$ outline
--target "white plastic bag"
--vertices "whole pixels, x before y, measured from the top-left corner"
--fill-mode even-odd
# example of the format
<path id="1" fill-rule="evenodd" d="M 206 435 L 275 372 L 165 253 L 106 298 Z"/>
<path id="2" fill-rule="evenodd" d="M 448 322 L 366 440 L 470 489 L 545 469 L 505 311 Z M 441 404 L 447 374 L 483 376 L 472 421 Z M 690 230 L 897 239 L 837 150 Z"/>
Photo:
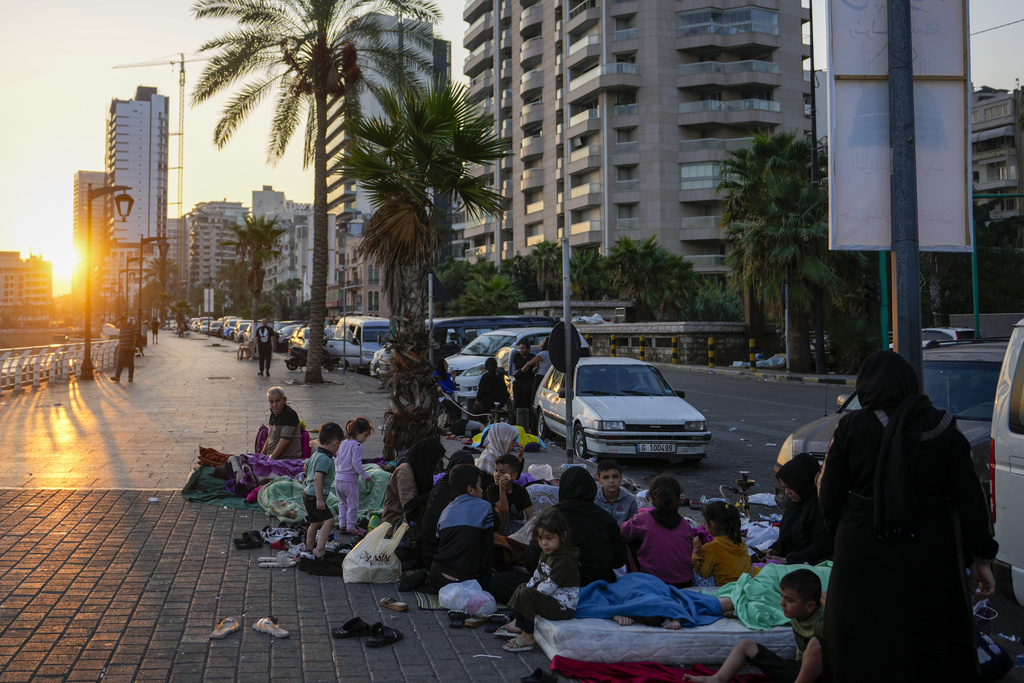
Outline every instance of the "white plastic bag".
<path id="1" fill-rule="evenodd" d="M 438 595 L 441 606 L 450 610 L 460 610 L 472 615 L 488 616 L 494 613 L 497 609 L 496 599 L 482 588 L 478 581 L 474 580 L 449 584 L 441 588 Z"/>
<path id="2" fill-rule="evenodd" d="M 386 521 L 368 533 L 348 554 L 342 564 L 344 583 L 388 583 L 398 581 L 401 577 L 401 563 L 394 552 L 408 528 L 408 524 L 402 524 L 391 539 L 384 538 L 391 527 Z"/>

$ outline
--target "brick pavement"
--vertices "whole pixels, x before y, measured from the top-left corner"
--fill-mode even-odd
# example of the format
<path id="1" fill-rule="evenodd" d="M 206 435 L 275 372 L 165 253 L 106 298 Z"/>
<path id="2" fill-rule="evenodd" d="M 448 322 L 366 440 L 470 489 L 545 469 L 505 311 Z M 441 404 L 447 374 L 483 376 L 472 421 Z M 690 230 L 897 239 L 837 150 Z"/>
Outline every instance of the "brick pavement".
<path id="1" fill-rule="evenodd" d="M 265 388 L 281 382 L 298 413 L 311 425 L 364 413 L 378 422 L 387 406 L 387 395 L 365 376 L 334 372 L 326 376 L 334 383 L 316 386 L 283 383 L 303 377 L 275 361 L 273 378 L 257 378 L 256 362 L 235 360 L 232 347 L 215 347 L 205 338 L 183 340 L 165 336 L 137 365 L 134 383 L 115 384 L 102 377 L 91 383 L 57 383 L 18 394 L 5 393 L 0 400 L 7 428 L 0 466 L 5 475 L 0 496 L 0 681 L 279 681 L 516 680 L 549 662 L 540 651 L 511 655 L 501 650 L 502 641 L 475 629 L 449 630 L 444 612 L 420 611 L 413 604 L 406 614 L 377 608 L 379 598 L 398 594 L 393 585 L 345 585 L 340 578 L 311 576 L 294 569 L 261 569 L 255 560 L 263 551 L 238 551 L 230 539 L 271 522 L 263 513 L 187 503 L 177 494 L 201 444 L 229 451 L 244 451 L 254 431 L 267 418 Z M 381 619 L 406 634 L 401 642 L 375 651 L 354 641 L 330 639 L 329 630 L 356 614 L 371 623 Z M 280 641 L 253 630 L 251 624 L 272 613 L 293 636 Z M 242 632 L 213 642 L 207 636 L 221 616 L 233 616 L 243 623 Z M 367 443 L 368 454 L 380 448 L 379 437 Z M 558 462 L 559 454 L 536 459 Z M 501 659 L 479 658 L 477 654 L 499 655 Z"/>

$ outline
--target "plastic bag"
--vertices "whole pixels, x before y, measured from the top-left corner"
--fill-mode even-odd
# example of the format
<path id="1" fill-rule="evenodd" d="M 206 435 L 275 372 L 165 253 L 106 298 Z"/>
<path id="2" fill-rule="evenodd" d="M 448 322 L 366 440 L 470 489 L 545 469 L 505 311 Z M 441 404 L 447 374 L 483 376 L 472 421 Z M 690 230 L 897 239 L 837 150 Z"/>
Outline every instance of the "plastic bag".
<path id="1" fill-rule="evenodd" d="M 343 577 L 345 583 L 388 583 L 398 581 L 401 577 L 401 563 L 394 553 L 409 525 L 402 524 L 391 539 L 384 538 L 392 526 L 388 523 L 382 523 L 366 535 L 347 555 L 343 563 Z"/>
<path id="2" fill-rule="evenodd" d="M 478 581 L 474 580 L 449 584 L 441 588 L 438 595 L 441 606 L 450 610 L 460 610 L 472 615 L 488 616 L 494 613 L 497 609 L 496 599 L 482 588 Z"/>

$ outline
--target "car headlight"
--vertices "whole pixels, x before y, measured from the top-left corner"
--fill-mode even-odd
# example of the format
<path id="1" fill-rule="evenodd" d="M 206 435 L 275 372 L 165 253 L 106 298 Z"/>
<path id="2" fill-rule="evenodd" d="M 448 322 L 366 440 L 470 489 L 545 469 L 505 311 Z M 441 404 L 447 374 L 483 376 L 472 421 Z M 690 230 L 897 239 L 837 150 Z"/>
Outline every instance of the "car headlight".
<path id="1" fill-rule="evenodd" d="M 481 366 L 475 366 L 465 371 L 461 374 L 465 376 L 481 376 L 484 372 L 484 366 L 480 365 Z"/>
<path id="2" fill-rule="evenodd" d="M 686 421 L 683 426 L 685 431 L 706 431 L 706 421 Z"/>
<path id="3" fill-rule="evenodd" d="M 623 430 L 625 429 L 625 425 L 624 421 L 614 421 L 596 420 L 595 426 L 598 431 L 604 431 Z"/>

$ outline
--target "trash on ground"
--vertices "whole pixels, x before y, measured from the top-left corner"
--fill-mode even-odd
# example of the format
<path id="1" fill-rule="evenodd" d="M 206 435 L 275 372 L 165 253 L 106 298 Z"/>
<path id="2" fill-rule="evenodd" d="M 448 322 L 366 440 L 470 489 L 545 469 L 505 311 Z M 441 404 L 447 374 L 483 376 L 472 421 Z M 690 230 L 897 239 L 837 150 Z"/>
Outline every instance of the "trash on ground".
<path id="1" fill-rule="evenodd" d="M 150 497 L 148 500 L 148 502 L 159 502 L 159 498 L 155 497 Z"/>
<path id="2" fill-rule="evenodd" d="M 770 493 L 757 493 L 749 496 L 748 501 L 752 504 L 756 504 L 774 508 L 777 504 L 777 502 L 774 495 Z"/>

